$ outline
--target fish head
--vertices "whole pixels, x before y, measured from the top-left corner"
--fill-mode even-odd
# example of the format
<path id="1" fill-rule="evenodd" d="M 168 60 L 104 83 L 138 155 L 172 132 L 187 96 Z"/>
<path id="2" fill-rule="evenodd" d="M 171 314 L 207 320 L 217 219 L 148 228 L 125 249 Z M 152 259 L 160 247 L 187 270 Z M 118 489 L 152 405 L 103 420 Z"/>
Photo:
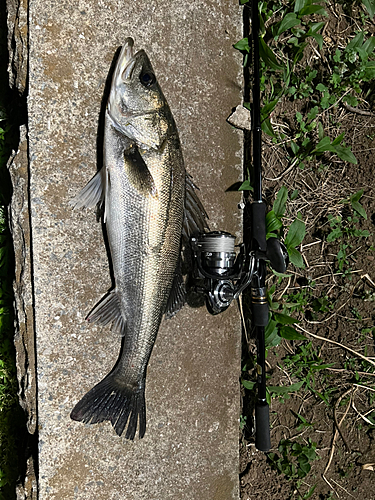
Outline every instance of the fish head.
<path id="1" fill-rule="evenodd" d="M 127 38 L 121 50 L 114 72 L 107 107 L 108 114 L 115 129 L 125 135 L 139 146 L 145 149 L 157 149 L 161 147 L 167 137 L 171 115 L 168 105 L 159 85 L 150 61 L 145 51 L 141 50 L 135 53 L 133 48 L 134 42 L 132 38 Z"/>

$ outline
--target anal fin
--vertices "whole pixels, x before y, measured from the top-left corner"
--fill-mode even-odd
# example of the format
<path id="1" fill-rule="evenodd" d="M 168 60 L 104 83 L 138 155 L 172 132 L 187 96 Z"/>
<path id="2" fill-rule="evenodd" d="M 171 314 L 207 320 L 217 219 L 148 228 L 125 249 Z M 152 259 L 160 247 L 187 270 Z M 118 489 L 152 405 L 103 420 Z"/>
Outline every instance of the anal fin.
<path id="1" fill-rule="evenodd" d="M 166 309 L 165 314 L 166 318 L 169 319 L 173 317 L 183 306 L 185 304 L 186 294 L 186 290 L 184 281 L 182 276 L 181 265 L 181 258 L 180 258 L 176 269 L 174 278 L 171 290 Z"/>
<path id="2" fill-rule="evenodd" d="M 115 290 L 112 290 L 96 305 L 86 318 L 91 323 L 95 323 L 104 326 L 112 322 L 112 331 L 122 336 L 125 336 L 126 322 L 121 312 L 120 305 L 120 301 Z"/>

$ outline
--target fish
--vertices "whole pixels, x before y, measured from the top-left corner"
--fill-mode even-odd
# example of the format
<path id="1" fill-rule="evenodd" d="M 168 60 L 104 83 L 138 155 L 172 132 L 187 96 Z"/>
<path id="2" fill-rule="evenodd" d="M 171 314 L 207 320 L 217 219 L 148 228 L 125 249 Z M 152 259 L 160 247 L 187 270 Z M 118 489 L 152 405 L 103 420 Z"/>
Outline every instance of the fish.
<path id="1" fill-rule="evenodd" d="M 129 37 L 124 42 L 114 69 L 104 119 L 103 166 L 71 202 L 74 208 L 105 206 L 103 219 L 107 233 L 115 283 L 88 315 L 87 321 L 103 326 L 112 324 L 112 330 L 122 337 L 120 354 L 112 370 L 77 403 L 70 414 L 71 419 L 89 424 L 109 421 L 120 437 L 126 428 L 125 438 L 133 440 L 138 429 L 139 439 L 146 433 L 146 413 L 145 390 L 147 367 L 163 315 L 169 319 L 178 312 L 186 301 L 186 287 L 182 272 L 183 252 L 191 236 L 207 229 L 207 214 L 197 194 L 197 188 L 185 168 L 177 127 L 157 79 L 149 58 L 144 50 L 134 51 L 134 39 Z"/>

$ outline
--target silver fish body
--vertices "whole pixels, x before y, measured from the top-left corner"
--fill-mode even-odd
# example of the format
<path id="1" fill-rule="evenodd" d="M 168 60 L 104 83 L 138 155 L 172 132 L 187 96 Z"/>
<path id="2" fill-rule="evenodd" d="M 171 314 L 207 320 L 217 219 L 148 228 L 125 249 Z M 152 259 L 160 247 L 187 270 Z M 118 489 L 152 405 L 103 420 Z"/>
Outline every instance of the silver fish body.
<path id="1" fill-rule="evenodd" d="M 196 195 L 193 184 L 185 169 L 177 129 L 170 110 L 156 79 L 150 61 L 143 50 L 133 54 L 133 39 L 127 39 L 120 54 L 114 73 L 105 116 L 104 153 L 104 166 L 73 201 L 75 207 L 93 206 L 101 201 L 105 201 L 105 220 L 115 280 L 115 288 L 105 296 L 88 316 L 87 320 L 103 325 L 112 323 L 112 328 L 124 336 L 119 359 L 110 373 L 78 402 L 71 414 L 72 419 L 92 424 L 109 419 L 120 436 L 129 422 L 125 437 L 133 440 L 139 422 L 139 436 L 143 437 L 146 428 L 145 393 L 146 369 L 163 314 L 172 315 L 183 305 L 185 291 L 181 271 L 181 251 L 182 237 L 188 238 L 192 233 L 204 230 L 206 214 Z"/>

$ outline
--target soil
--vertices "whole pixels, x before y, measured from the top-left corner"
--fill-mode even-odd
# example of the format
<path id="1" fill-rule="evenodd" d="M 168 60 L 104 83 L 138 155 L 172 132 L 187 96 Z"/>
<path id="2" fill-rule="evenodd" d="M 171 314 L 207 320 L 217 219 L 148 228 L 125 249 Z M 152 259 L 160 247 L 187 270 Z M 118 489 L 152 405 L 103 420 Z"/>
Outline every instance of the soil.
<path id="1" fill-rule="evenodd" d="M 286 359 L 300 352 L 300 346 L 308 346 L 309 352 L 316 355 L 315 362 L 330 365 L 321 369 L 316 369 L 309 381 L 310 389 L 306 385 L 283 400 L 277 397 L 272 399 L 270 416 L 272 452 L 280 456 L 278 448 L 281 439 L 304 445 L 314 442 L 318 459 L 311 461 L 311 471 L 300 480 L 277 471 L 270 463 L 271 456 L 256 450 L 254 443 L 251 394 L 243 390 L 243 414 L 247 420 L 240 437 L 240 479 L 242 500 L 257 498 L 279 500 L 312 498 L 320 500 L 339 499 L 375 500 L 375 371 L 374 328 L 375 274 L 375 201 L 374 194 L 375 162 L 375 109 L 373 104 L 361 100 L 357 110 L 338 105 L 325 114 L 325 127 L 334 139 L 338 133 L 328 115 L 334 118 L 333 122 L 341 124 L 339 133 L 345 132 L 346 144 L 351 147 L 358 161 L 357 165 L 343 162 L 333 155 L 326 159 L 326 169 L 310 162 L 303 170 L 296 166 L 288 170 L 289 164 L 284 150 L 263 133 L 263 161 L 265 180 L 265 191 L 271 206 L 279 188 L 284 184 L 290 193 L 298 189 L 298 198 L 289 204 L 287 215 L 290 224 L 299 211 L 306 224 L 306 236 L 300 248 L 305 264 L 304 270 L 289 266 L 288 272 L 291 276 L 278 285 L 274 296 L 280 304 L 290 302 L 290 295 L 305 291 L 307 299 L 303 308 L 292 313 L 299 321 L 296 330 L 306 336 L 306 341 L 283 340 L 278 346 L 268 350 L 268 384 L 273 386 L 290 385 L 306 378 L 308 372 L 305 367 L 299 374 L 296 366 L 288 368 Z M 369 231 L 370 237 L 361 238 L 354 234 L 332 242 L 326 240 L 330 231 L 329 216 L 341 216 L 344 227 L 354 227 L 349 218 L 355 216 L 349 203 L 341 202 L 362 189 L 364 193 L 360 201 L 368 215 L 367 220 L 359 216 L 354 228 Z M 358 27 L 349 15 L 337 5 L 328 7 L 330 18 L 324 33 L 325 41 L 336 47 L 343 32 L 351 39 Z M 272 123 L 284 126 L 295 122 L 295 112 L 303 107 L 303 101 L 280 101 L 272 116 Z M 340 270 L 337 256 L 342 242 L 347 244 L 347 261 Z M 374 33 L 374 23 L 369 22 L 365 29 Z M 251 339 L 249 348 L 251 353 L 256 351 Z M 268 284 L 277 283 L 271 276 Z M 305 418 L 305 426 L 298 414 Z M 289 455 L 291 461 L 298 459 Z"/>

